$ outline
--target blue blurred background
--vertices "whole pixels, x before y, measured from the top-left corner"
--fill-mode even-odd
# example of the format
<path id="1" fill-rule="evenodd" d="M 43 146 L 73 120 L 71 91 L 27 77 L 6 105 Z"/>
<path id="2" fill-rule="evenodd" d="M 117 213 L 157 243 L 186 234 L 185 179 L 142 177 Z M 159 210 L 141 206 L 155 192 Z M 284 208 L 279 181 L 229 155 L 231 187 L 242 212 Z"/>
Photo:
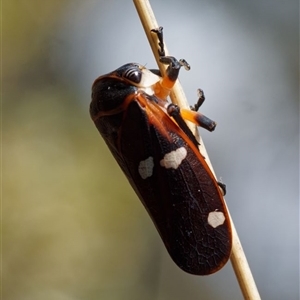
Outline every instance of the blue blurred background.
<path id="1" fill-rule="evenodd" d="M 95 78 L 128 62 L 138 62 L 152 69 L 156 65 L 132 1 L 121 0 L 74 1 L 2 0 L 2 261 L 2 293 L 5 300 L 34 299 L 50 300 L 139 299 L 171 300 L 188 299 L 243 299 L 230 263 L 217 274 L 206 277 L 199 277 L 186 274 L 171 261 L 151 221 L 97 132 L 89 116 L 90 88 Z M 182 71 L 180 79 L 191 105 L 196 101 L 196 91 L 200 86 L 205 92 L 207 99 L 200 111 L 219 123 L 214 133 L 200 131 L 217 175 L 227 184 L 227 202 L 262 298 L 266 300 L 299 299 L 299 7 L 298 1 L 263 0 L 259 1 L 193 0 L 182 1 L 168 0 L 151 0 L 159 24 L 164 27 L 165 39 L 171 55 L 188 60 L 192 68 L 189 72 Z"/>

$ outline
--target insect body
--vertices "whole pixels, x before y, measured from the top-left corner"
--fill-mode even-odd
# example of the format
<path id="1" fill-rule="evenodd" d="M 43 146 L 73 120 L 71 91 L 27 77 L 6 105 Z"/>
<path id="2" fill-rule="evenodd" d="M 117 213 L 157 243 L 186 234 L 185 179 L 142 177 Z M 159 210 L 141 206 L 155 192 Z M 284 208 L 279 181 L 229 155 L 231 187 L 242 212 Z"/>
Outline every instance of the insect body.
<path id="1" fill-rule="evenodd" d="M 185 61 L 178 61 L 172 57 L 164 56 L 162 39 L 160 48 L 161 60 L 168 65 L 166 75 L 161 77 L 142 66 L 135 63 L 126 64 L 111 73 L 101 76 L 95 80 L 92 89 L 92 101 L 90 107 L 90 114 L 97 128 L 152 219 L 171 257 L 180 268 L 189 273 L 200 275 L 205 275 L 213 273 L 220 269 L 228 260 L 231 250 L 231 232 L 230 221 L 219 185 L 197 147 L 198 143 L 183 119 L 187 119 L 210 130 L 214 129 L 215 123 L 199 113 L 180 109 L 166 100 L 171 88 L 177 80 L 179 70 L 181 66 L 189 67 Z"/>

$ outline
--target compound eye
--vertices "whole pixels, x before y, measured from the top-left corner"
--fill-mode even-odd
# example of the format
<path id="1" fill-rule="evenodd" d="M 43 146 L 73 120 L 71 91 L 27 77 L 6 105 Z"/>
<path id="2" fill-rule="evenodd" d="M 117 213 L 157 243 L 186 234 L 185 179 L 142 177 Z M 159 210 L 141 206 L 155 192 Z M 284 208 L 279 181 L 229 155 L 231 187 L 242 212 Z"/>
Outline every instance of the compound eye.
<path id="1" fill-rule="evenodd" d="M 141 80 L 142 77 L 142 73 L 140 69 L 136 66 L 131 66 L 133 67 L 129 67 L 123 74 L 123 78 L 124 78 L 134 83 L 139 84 Z"/>

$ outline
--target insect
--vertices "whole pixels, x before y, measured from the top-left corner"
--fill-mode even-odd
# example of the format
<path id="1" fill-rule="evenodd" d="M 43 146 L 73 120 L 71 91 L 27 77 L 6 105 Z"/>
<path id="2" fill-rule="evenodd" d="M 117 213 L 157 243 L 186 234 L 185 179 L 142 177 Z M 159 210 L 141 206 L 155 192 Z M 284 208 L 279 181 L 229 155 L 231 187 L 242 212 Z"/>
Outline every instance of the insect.
<path id="1" fill-rule="evenodd" d="M 189 273 L 199 275 L 206 275 L 214 273 L 224 266 L 230 256 L 232 243 L 230 222 L 220 186 L 224 189 L 223 185 L 218 183 L 200 152 L 198 148 L 198 142 L 184 121 L 188 120 L 211 131 L 215 129 L 216 123 L 198 112 L 182 109 L 166 100 L 177 79 L 181 67 L 190 68 L 185 60 L 178 60 L 170 56 L 165 56 L 162 27 L 151 31 L 158 36 L 160 61 L 168 66 L 165 75 L 161 76 L 158 71 L 152 71 L 137 63 L 128 63 L 110 73 L 97 78 L 92 87 L 92 100 L 90 106 L 90 115 L 101 135 L 138 196 L 149 214 L 174 262 L 183 270 Z M 204 96 L 201 90 L 196 110 L 204 100 Z"/>

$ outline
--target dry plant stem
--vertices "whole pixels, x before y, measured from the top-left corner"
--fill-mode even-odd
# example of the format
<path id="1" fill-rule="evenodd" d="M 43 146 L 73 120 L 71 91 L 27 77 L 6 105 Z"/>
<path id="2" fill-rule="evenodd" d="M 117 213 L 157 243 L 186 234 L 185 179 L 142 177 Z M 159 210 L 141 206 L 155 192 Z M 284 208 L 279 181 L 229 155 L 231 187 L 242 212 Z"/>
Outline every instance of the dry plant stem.
<path id="1" fill-rule="evenodd" d="M 232 250 L 230 260 L 237 278 L 240 287 L 244 297 L 244 299 L 251 300 L 257 300 L 261 299 L 248 263 L 244 252 L 237 233 L 234 225 L 231 218 L 232 233 L 233 239 Z"/>
<path id="2" fill-rule="evenodd" d="M 244 252 L 238 236 L 234 225 L 231 218 L 233 241 L 232 251 L 230 259 L 233 267 L 242 292 L 245 299 L 253 300 L 257 300 L 261 299 L 259 294 L 253 277 Z M 149 2 L 148 0 L 133 0 L 148 39 L 160 70 L 164 74 L 166 66 L 159 62 L 159 55 L 157 49 L 157 38 L 155 34 L 151 34 L 151 29 L 159 27 Z M 170 96 L 173 103 L 177 104 L 181 107 L 185 108 L 189 107 L 182 88 L 178 79 L 177 82 L 173 88 Z M 200 137 L 196 126 L 189 124 L 192 131 L 199 140 L 201 145 L 200 148 L 201 153 L 206 157 L 206 161 L 214 174 L 215 174 L 203 143 Z M 167 56 L 169 54 L 165 44 L 165 50 Z"/>

